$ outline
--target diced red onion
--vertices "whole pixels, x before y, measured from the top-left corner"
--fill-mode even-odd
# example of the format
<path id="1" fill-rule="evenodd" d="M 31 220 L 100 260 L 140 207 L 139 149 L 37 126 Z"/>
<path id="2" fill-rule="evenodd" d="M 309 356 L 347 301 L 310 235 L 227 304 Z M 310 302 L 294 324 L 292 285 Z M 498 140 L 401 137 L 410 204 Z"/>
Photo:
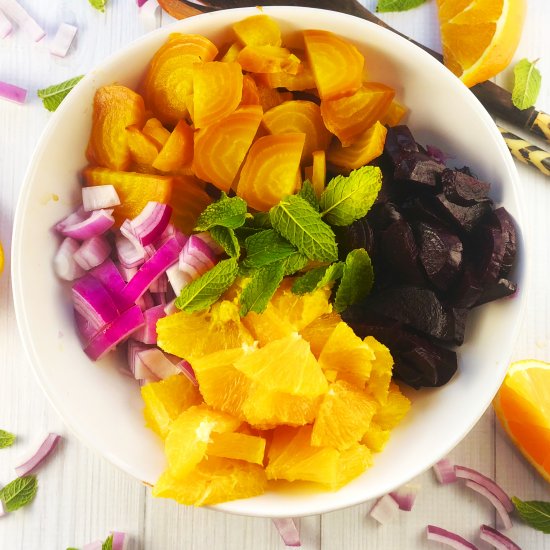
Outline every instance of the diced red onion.
<path id="1" fill-rule="evenodd" d="M 142 7 L 147 1 L 148 0 L 136 0 L 136 3 L 138 7 Z"/>
<path id="2" fill-rule="evenodd" d="M 166 293 L 168 289 L 168 279 L 166 275 L 167 274 L 162 274 L 157 280 L 153 282 L 149 288 L 150 292 L 155 293 Z"/>
<path id="3" fill-rule="evenodd" d="M 140 245 L 138 249 L 134 244 L 134 243 L 123 235 L 118 234 L 115 239 L 115 244 L 117 252 L 117 255 L 121 265 L 128 269 L 136 268 L 144 263 L 145 259 L 145 249 Z"/>
<path id="4" fill-rule="evenodd" d="M 172 289 L 176 296 L 180 294 L 182 289 L 186 286 L 193 280 L 189 274 L 182 272 L 179 268 L 178 264 L 173 264 L 166 272 L 167 277 Z"/>
<path id="5" fill-rule="evenodd" d="M 279 533 L 286 547 L 300 547 L 301 543 L 299 533 L 295 523 L 292 518 L 273 518 L 272 521 Z"/>
<path id="6" fill-rule="evenodd" d="M 74 255 L 80 247 L 80 243 L 71 237 L 67 237 L 62 242 L 56 253 L 53 260 L 54 270 L 58 277 L 65 280 L 70 281 L 74 280 L 84 275 L 85 271 L 75 260 Z"/>
<path id="7" fill-rule="evenodd" d="M 98 279 L 90 275 L 85 275 L 74 283 L 72 290 L 73 304 L 75 310 L 79 313 L 96 329 L 100 329 L 117 318 L 119 314 L 119 310 L 108 292 Z"/>
<path id="8" fill-rule="evenodd" d="M 160 379 L 165 379 L 173 375 L 181 373 L 176 365 L 168 358 L 166 354 L 156 347 L 137 352 L 137 358 L 142 361 L 147 368 L 156 376 Z"/>
<path id="9" fill-rule="evenodd" d="M 482 525 L 480 529 L 480 536 L 481 540 L 487 542 L 496 548 L 496 550 L 521 550 L 521 548 L 515 543 L 513 541 L 497 530 L 491 527 L 486 525 Z"/>
<path id="10" fill-rule="evenodd" d="M 104 233 L 113 226 L 114 220 L 111 210 L 102 209 L 93 211 L 88 215 L 80 208 L 79 210 L 70 215 L 56 225 L 56 229 L 65 236 L 71 237 L 82 241 Z"/>
<path id="11" fill-rule="evenodd" d="M 113 538 L 112 541 L 112 550 L 125 550 L 127 546 L 128 539 L 125 533 L 122 532 L 112 531 L 111 534 Z"/>
<path id="12" fill-rule="evenodd" d="M 100 209 L 105 209 L 120 205 L 120 199 L 113 185 L 101 185 L 97 186 L 83 187 L 82 190 L 83 210 L 90 211 Z"/>
<path id="13" fill-rule="evenodd" d="M 166 305 L 167 300 L 166 299 L 166 294 L 168 293 L 162 292 L 151 292 L 155 305 L 162 305 L 164 309 Z"/>
<path id="14" fill-rule="evenodd" d="M 27 91 L 26 89 L 4 82 L 0 81 L 0 98 L 20 104 L 22 104 L 26 101 Z"/>
<path id="15" fill-rule="evenodd" d="M 59 57 L 65 57 L 73 41 L 78 29 L 74 26 L 63 22 L 59 27 L 53 40 L 50 46 L 50 53 Z"/>
<path id="16" fill-rule="evenodd" d="M 224 253 L 224 249 L 213 239 L 209 232 L 202 232 L 194 235 L 199 238 L 213 250 L 216 255 L 221 255 Z"/>
<path id="17" fill-rule="evenodd" d="M 415 500 L 420 488 L 420 486 L 416 484 L 408 484 L 394 491 L 390 492 L 390 494 L 397 503 L 400 510 L 407 511 L 411 511 L 414 505 Z"/>
<path id="18" fill-rule="evenodd" d="M 512 527 L 512 522 L 503 502 L 493 493 L 484 486 L 470 479 L 466 480 L 466 486 L 472 489 L 487 498 L 496 509 L 501 520 L 502 525 L 504 529 L 508 529 Z"/>
<path id="19" fill-rule="evenodd" d="M 148 19 L 154 19 L 156 16 L 158 8 L 159 10 L 159 5 L 157 0 L 147 0 L 140 8 L 140 15 Z"/>
<path id="20" fill-rule="evenodd" d="M 439 483 L 443 484 L 447 484 L 456 482 L 457 478 L 454 463 L 450 459 L 444 458 L 436 463 L 433 467 L 434 473 Z"/>
<path id="21" fill-rule="evenodd" d="M 15 0 L 0 0 L 0 8 L 4 13 L 6 15 L 16 22 L 19 27 L 20 27 L 36 42 L 42 39 L 46 33 L 19 3 Z"/>
<path id="22" fill-rule="evenodd" d="M 14 468 L 19 477 L 22 477 L 30 473 L 40 466 L 56 447 L 61 437 L 60 435 L 53 433 L 49 433 L 41 443 L 37 449 L 33 451 L 32 455 Z"/>
<path id="23" fill-rule="evenodd" d="M 163 274 L 169 267 L 177 262 L 178 256 L 183 245 L 177 235 L 170 239 L 157 250 L 153 256 L 142 265 L 134 276 L 127 284 L 123 291 L 123 293 L 128 300 L 134 302 L 149 288 L 151 284 Z"/>
<path id="24" fill-rule="evenodd" d="M 456 465 L 455 468 L 455 472 L 457 477 L 473 481 L 483 486 L 500 500 L 507 512 L 510 513 L 514 511 L 514 506 L 511 500 L 504 490 L 494 481 L 478 471 L 464 466 Z"/>
<path id="25" fill-rule="evenodd" d="M 183 233 L 179 232 L 172 223 L 168 223 L 168 224 L 156 243 L 154 244 L 158 247 L 157 248 L 159 247 L 171 237 L 175 235 L 177 233 L 181 233 L 182 237 L 186 237 Z"/>
<path id="26" fill-rule="evenodd" d="M 149 201 L 140 213 L 130 222 L 135 234 L 143 246 L 151 244 L 161 237 L 169 222 L 173 208 L 166 204 L 153 201 Z"/>
<path id="27" fill-rule="evenodd" d="M 99 329 L 76 310 L 73 310 L 75 320 L 75 324 L 80 341 L 83 348 L 85 348 L 94 337 L 97 333 Z"/>
<path id="28" fill-rule="evenodd" d="M 144 313 L 145 323 L 143 327 L 134 334 L 135 340 L 142 342 L 145 344 L 157 344 L 157 337 L 156 324 L 159 319 L 166 316 L 163 305 L 158 305 L 145 310 Z"/>
<path id="29" fill-rule="evenodd" d="M 82 243 L 79 249 L 75 252 L 74 257 L 75 261 L 85 270 L 89 270 L 103 263 L 109 256 L 111 252 L 111 247 L 104 235 L 99 235 L 86 240 Z"/>
<path id="30" fill-rule="evenodd" d="M 2 11 L 0 11 L 0 38 L 4 39 L 5 38 L 12 32 L 13 28 L 12 24 Z"/>
<path id="31" fill-rule="evenodd" d="M 396 517 L 399 510 L 399 506 L 395 499 L 390 494 L 386 494 L 377 500 L 370 512 L 369 515 L 381 524 L 385 524 L 391 521 Z"/>
<path id="32" fill-rule="evenodd" d="M 121 294 L 123 289 L 125 286 L 125 282 L 118 268 L 110 258 L 106 258 L 104 262 L 90 270 L 90 275 L 91 275 L 100 281 L 110 295 L 120 311 L 122 311 L 133 305 L 133 304 L 126 301 Z"/>
<path id="33" fill-rule="evenodd" d="M 176 365 L 181 371 L 193 384 L 193 385 L 198 386 L 198 382 L 195 375 L 194 371 L 191 365 L 185 360 L 181 360 Z"/>
<path id="34" fill-rule="evenodd" d="M 155 305 L 152 297 L 150 293 L 151 292 L 146 291 L 142 296 L 137 299 L 135 303 L 140 307 L 143 312 L 151 308 Z"/>
<path id="35" fill-rule="evenodd" d="M 479 550 L 476 546 L 457 534 L 433 525 L 428 525 L 426 531 L 427 535 L 427 539 L 445 544 L 457 550 Z"/>
<path id="36" fill-rule="evenodd" d="M 139 368 L 138 363 L 144 366 L 141 361 L 137 357 L 137 353 L 144 350 L 149 349 L 149 346 L 135 340 L 136 339 L 130 338 L 127 343 L 127 361 L 129 370 L 133 374 L 135 378 L 139 378 L 136 373 L 136 368 Z"/>
<path id="37" fill-rule="evenodd" d="M 139 268 L 135 267 L 128 268 L 123 265 L 119 262 L 115 264 L 119 270 L 121 274 L 123 280 L 126 284 L 137 272 Z"/>
<path id="38" fill-rule="evenodd" d="M 133 306 L 124 312 L 111 323 L 99 331 L 84 349 L 85 353 L 93 360 L 97 360 L 113 349 L 123 340 L 138 329 L 144 324 L 144 318 L 141 309 L 137 306 Z"/>
<path id="39" fill-rule="evenodd" d="M 100 541 L 94 541 L 92 542 L 87 544 L 81 549 L 84 550 L 102 550 L 104 544 Z"/>
<path id="40" fill-rule="evenodd" d="M 200 238 L 195 235 L 191 235 L 185 244 L 179 257 L 179 270 L 190 277 L 193 280 L 198 278 L 214 266 L 218 260 L 216 255 L 212 249 Z"/>
<path id="41" fill-rule="evenodd" d="M 169 303 L 165 305 L 164 312 L 165 310 L 166 315 L 170 315 L 175 313 L 179 311 L 175 304 L 176 298 L 172 299 Z"/>

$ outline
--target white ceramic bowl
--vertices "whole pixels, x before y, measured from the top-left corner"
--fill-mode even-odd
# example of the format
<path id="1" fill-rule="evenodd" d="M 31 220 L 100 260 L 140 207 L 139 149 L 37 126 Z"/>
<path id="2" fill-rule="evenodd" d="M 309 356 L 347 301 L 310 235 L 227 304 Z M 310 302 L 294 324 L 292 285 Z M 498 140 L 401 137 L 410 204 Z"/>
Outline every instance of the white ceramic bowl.
<path id="1" fill-rule="evenodd" d="M 82 80 L 52 117 L 32 157 L 16 212 L 12 254 L 14 300 L 21 336 L 36 374 L 49 399 L 73 432 L 85 443 L 132 476 L 152 484 L 165 466 L 161 442 L 143 425 L 141 397 L 136 383 L 117 372 L 116 364 L 124 359 L 115 353 L 94 365 L 84 354 L 75 333 L 68 287 L 55 278 L 51 263 L 59 241 L 51 232 L 52 225 L 75 208 L 80 198 L 78 173 L 86 164 L 84 153 L 90 130 L 93 93 L 99 86 L 116 82 L 136 87 L 155 51 L 163 44 L 170 32 L 199 33 L 219 42 L 230 35 L 230 24 L 258 12 L 253 8 L 219 12 L 193 17 L 147 35 L 110 57 Z M 414 402 L 410 414 L 393 434 L 387 448 L 375 457 L 374 467 L 337 492 L 314 492 L 298 489 L 218 505 L 217 509 L 254 516 L 281 517 L 317 514 L 356 504 L 390 491 L 424 471 L 453 448 L 466 435 L 489 405 L 505 374 L 525 302 L 526 246 L 520 235 L 518 263 L 514 275 L 521 289 L 517 297 L 490 304 L 471 314 L 465 344 L 459 349 L 459 372 L 443 388 L 408 392 Z M 326 29 L 349 38 L 365 55 L 370 78 L 395 87 L 398 99 L 411 109 L 407 122 L 419 142 L 433 144 L 455 155 L 459 163 L 470 165 L 480 177 L 492 183 L 491 196 L 511 212 L 519 226 L 523 225 L 516 168 L 492 119 L 463 84 L 433 58 L 405 40 L 368 22 L 338 13 L 304 8 L 279 7 L 264 9 L 280 23 L 285 35 L 307 28 Z"/>

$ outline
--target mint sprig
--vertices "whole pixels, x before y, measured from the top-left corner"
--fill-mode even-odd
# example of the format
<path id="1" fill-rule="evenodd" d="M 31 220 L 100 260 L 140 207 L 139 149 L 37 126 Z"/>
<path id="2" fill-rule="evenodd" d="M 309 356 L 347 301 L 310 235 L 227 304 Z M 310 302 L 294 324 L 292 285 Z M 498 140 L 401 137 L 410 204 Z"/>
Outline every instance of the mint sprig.
<path id="1" fill-rule="evenodd" d="M 527 109 L 535 105 L 537 99 L 540 92 L 542 79 L 541 73 L 536 66 L 537 60 L 532 62 L 524 58 L 517 63 L 514 68 L 514 83 L 512 95 L 512 102 L 518 109 L 522 110 Z"/>
<path id="2" fill-rule="evenodd" d="M 320 207 L 318 199 L 312 184 L 309 180 L 305 180 L 303 183 L 298 195 L 307 201 L 315 210 L 319 211 Z"/>
<path id="3" fill-rule="evenodd" d="M 214 226 L 209 231 L 212 237 L 225 251 L 228 256 L 239 258 L 241 249 L 239 241 L 233 229 L 221 226 Z"/>
<path id="4" fill-rule="evenodd" d="M 241 197 L 229 197 L 222 192 L 221 198 L 209 205 L 200 215 L 196 224 L 195 231 L 207 231 L 216 226 L 220 226 L 231 229 L 235 229 L 244 225 L 247 217 L 247 204 Z"/>
<path id="5" fill-rule="evenodd" d="M 396 12 L 407 11 L 411 9 L 415 8 L 425 3 L 427 0 L 379 0 L 376 9 L 377 12 Z"/>
<path id="6" fill-rule="evenodd" d="M 107 539 L 103 542 L 102 546 L 102 550 L 112 550 L 113 546 L 113 536 L 112 534 L 107 537 Z"/>
<path id="7" fill-rule="evenodd" d="M 37 90 L 37 95 L 42 101 L 44 106 L 47 110 L 52 112 L 56 110 L 63 100 L 76 85 L 85 75 L 80 75 L 58 84 L 50 86 L 46 88 Z"/>
<path id="8" fill-rule="evenodd" d="M 334 301 L 334 309 L 338 312 L 342 312 L 348 307 L 358 302 L 370 293 L 374 280 L 374 273 L 371 260 L 366 250 L 361 248 L 353 250 L 347 255 L 343 271 L 341 281 L 336 293 Z"/>
<path id="9" fill-rule="evenodd" d="M 105 12 L 105 5 L 106 7 L 107 0 L 89 0 L 90 5 L 99 11 L 103 13 Z"/>
<path id="10" fill-rule="evenodd" d="M 512 501 L 519 515 L 523 521 L 535 529 L 541 531 L 546 534 L 550 534 L 550 502 L 538 501 L 523 501 L 516 497 L 512 497 Z"/>
<path id="11" fill-rule="evenodd" d="M 341 278 L 343 274 L 344 262 L 337 262 L 328 266 L 321 266 L 310 270 L 300 277 L 295 280 L 291 288 L 291 289 L 294 294 L 301 295 L 312 292 L 324 286 Z"/>
<path id="12" fill-rule="evenodd" d="M 16 438 L 17 437 L 13 434 L 4 430 L 0 430 L 0 449 L 10 447 L 14 442 Z"/>
<path id="13" fill-rule="evenodd" d="M 273 295 L 282 281 L 285 273 L 285 268 L 284 261 L 278 261 L 261 268 L 254 273 L 250 281 L 243 290 L 240 299 L 241 308 L 240 309 L 240 315 L 244 316 L 251 311 L 258 313 L 262 313 L 266 308 Z"/>
<path id="14" fill-rule="evenodd" d="M 334 262 L 337 258 L 337 247 L 334 232 L 321 218 L 320 214 L 302 197 L 293 195 L 285 198 L 270 210 L 270 218 L 273 228 L 299 250 L 303 254 L 311 260 L 326 262 Z"/>
<path id="15" fill-rule="evenodd" d="M 12 512 L 30 503 L 34 498 L 36 494 L 38 486 L 37 479 L 35 475 L 28 475 L 30 476 L 20 477 L 15 479 L 0 490 L 0 501 L 1 499 L 7 512 Z"/>
<path id="16" fill-rule="evenodd" d="M 243 262 L 245 267 L 260 268 L 264 266 L 286 258 L 290 256 L 297 251 L 295 247 L 282 237 L 274 229 L 267 229 L 252 235 L 247 238 L 245 242 L 245 246 L 247 253 L 246 257 Z"/>
<path id="17" fill-rule="evenodd" d="M 348 177 L 340 175 L 331 180 L 320 198 L 321 215 L 327 223 L 336 226 L 347 226 L 367 214 L 379 193 L 382 183 L 382 176 L 381 171 L 378 167 L 370 166 L 364 166 L 351 172 Z"/>
<path id="18" fill-rule="evenodd" d="M 303 270 L 309 263 L 309 259 L 305 256 L 298 252 L 296 252 L 284 260 L 285 276 L 289 276 L 293 275 L 298 272 Z"/>
<path id="19" fill-rule="evenodd" d="M 182 289 L 181 293 L 175 302 L 177 308 L 188 313 L 200 311 L 206 309 L 216 302 L 227 289 L 231 286 L 238 274 L 238 263 L 236 258 L 231 258 L 220 262 L 214 267 Z"/>

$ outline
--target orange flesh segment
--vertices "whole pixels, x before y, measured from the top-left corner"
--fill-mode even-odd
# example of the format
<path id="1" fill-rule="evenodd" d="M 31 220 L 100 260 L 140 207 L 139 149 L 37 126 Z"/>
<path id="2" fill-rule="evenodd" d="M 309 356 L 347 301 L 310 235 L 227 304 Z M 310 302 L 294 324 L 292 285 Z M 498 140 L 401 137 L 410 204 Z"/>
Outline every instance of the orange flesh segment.
<path id="1" fill-rule="evenodd" d="M 266 442 L 265 438 L 238 433 L 221 433 L 219 434 L 213 433 L 206 451 L 209 456 L 215 456 L 225 458 L 242 460 L 248 462 L 262 465 L 264 458 Z"/>

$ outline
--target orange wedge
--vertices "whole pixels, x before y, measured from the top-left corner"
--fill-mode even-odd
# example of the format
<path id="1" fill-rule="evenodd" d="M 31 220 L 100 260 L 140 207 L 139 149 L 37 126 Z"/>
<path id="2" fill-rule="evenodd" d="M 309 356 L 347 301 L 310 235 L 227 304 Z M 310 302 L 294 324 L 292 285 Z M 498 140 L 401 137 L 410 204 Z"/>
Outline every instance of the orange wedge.
<path id="1" fill-rule="evenodd" d="M 493 402 L 494 409 L 503 427 L 514 443 L 528 460 L 546 480 L 550 483 L 550 363 L 534 360 L 524 360 L 513 363 L 510 367 L 502 385 Z"/>
<path id="2" fill-rule="evenodd" d="M 493 77 L 508 66 L 517 48 L 521 35 L 526 9 L 526 0 L 437 0 L 445 65 L 469 87 Z"/>

